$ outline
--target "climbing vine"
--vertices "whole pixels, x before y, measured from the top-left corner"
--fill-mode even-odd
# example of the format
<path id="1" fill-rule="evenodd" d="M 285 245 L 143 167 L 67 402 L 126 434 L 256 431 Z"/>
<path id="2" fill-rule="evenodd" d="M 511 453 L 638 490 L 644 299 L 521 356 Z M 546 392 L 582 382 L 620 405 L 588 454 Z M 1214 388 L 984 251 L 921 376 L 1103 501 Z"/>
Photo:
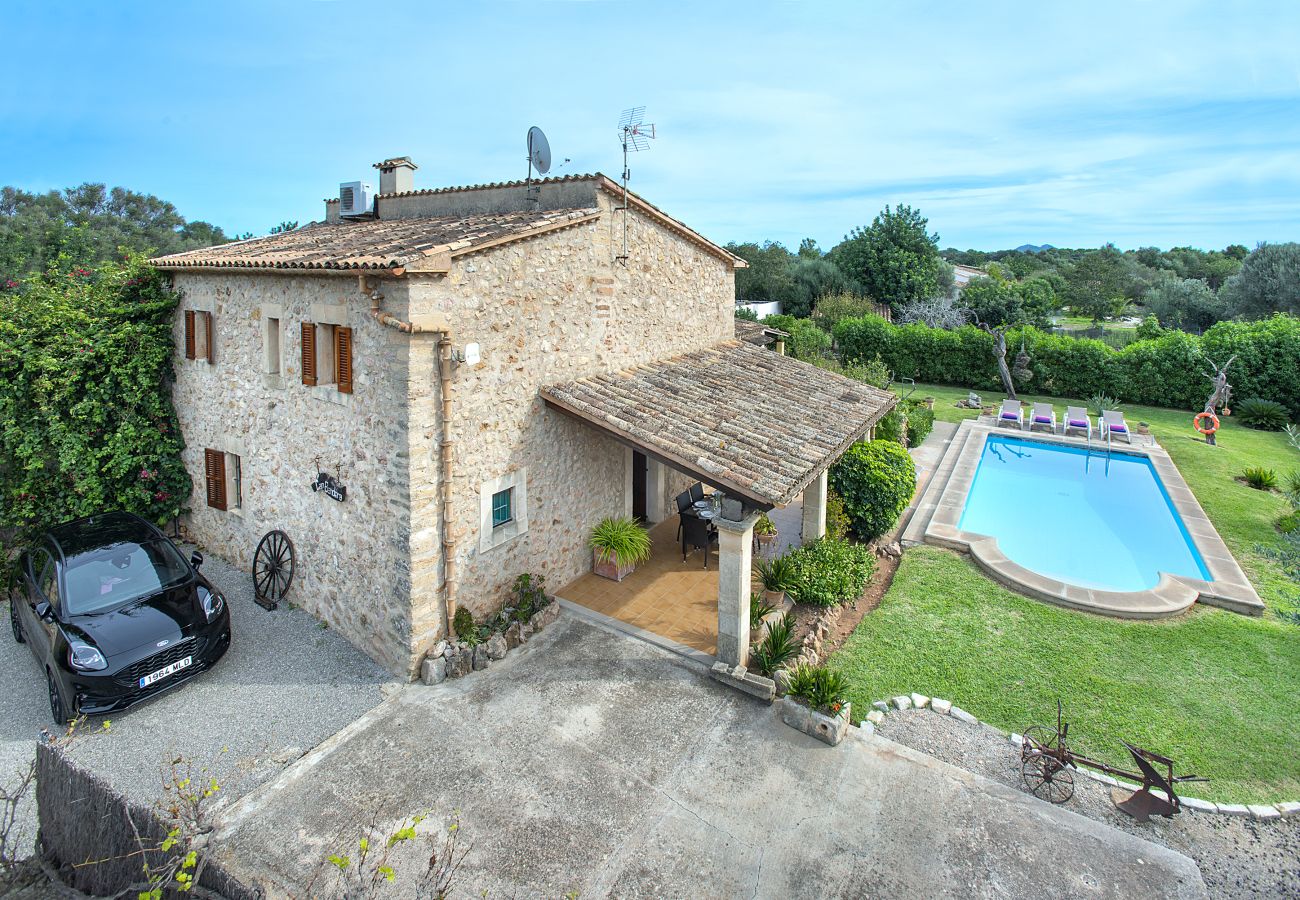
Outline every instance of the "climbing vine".
<path id="1" fill-rule="evenodd" d="M 172 321 L 179 297 L 139 255 L 127 255 L 119 262 L 106 262 L 93 269 L 59 265 L 19 283 L 0 282 L 0 533 L 8 544 L 62 521 L 109 510 L 127 510 L 160 524 L 179 514 L 192 488 L 181 459 L 182 439 L 171 397 L 173 340 Z"/>

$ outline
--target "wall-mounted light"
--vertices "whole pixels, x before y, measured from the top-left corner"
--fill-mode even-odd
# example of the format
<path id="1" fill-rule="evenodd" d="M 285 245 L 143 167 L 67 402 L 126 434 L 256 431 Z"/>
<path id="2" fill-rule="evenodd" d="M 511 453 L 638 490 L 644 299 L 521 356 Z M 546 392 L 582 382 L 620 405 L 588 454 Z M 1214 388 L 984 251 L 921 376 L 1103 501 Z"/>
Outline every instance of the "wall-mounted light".
<path id="1" fill-rule="evenodd" d="M 479 343 L 469 343 L 461 350 L 454 350 L 452 357 L 454 361 L 469 365 L 475 365 L 479 363 L 481 359 L 481 352 Z"/>

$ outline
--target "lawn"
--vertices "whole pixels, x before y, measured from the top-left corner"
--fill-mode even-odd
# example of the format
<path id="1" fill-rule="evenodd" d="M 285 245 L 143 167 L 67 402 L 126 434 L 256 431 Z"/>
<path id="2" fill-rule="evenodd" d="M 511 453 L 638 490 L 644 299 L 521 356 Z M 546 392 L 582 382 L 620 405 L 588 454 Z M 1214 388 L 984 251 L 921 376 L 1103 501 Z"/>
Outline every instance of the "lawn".
<path id="1" fill-rule="evenodd" d="M 1173 757 L 1183 769 L 1213 778 L 1189 793 L 1213 799 L 1242 802 L 1300 800 L 1300 757 L 1295 750 L 1300 721 L 1300 628 L 1278 617 L 1277 611 L 1300 607 L 1300 591 L 1276 563 L 1257 551 L 1257 544 L 1281 545 L 1272 523 L 1288 508 L 1282 497 L 1253 490 L 1232 479 L 1250 464 L 1285 470 L 1300 466 L 1300 456 L 1280 434 L 1254 431 L 1225 418 L 1217 447 L 1209 447 L 1191 431 L 1191 412 L 1124 406 L 1130 424 L 1147 421 L 1271 610 L 1258 619 L 1198 606 L 1178 619 L 1159 622 L 1130 622 L 1062 609 L 1012 593 L 989 580 L 962 556 L 933 547 L 909 550 L 878 610 L 866 617 L 831 663 L 849 675 L 855 709 L 861 715 L 873 700 L 910 690 L 948 698 L 995 726 L 1014 731 L 1054 720 L 1056 697 L 1063 699 L 1077 749 L 1116 764 L 1128 763 L 1121 737 Z M 967 390 L 922 384 L 915 396 L 936 396 L 936 417 L 953 422 L 978 414 L 952 406 Z M 1051 400 L 1062 410 L 1067 401 L 1058 398 L 1022 397 Z"/>

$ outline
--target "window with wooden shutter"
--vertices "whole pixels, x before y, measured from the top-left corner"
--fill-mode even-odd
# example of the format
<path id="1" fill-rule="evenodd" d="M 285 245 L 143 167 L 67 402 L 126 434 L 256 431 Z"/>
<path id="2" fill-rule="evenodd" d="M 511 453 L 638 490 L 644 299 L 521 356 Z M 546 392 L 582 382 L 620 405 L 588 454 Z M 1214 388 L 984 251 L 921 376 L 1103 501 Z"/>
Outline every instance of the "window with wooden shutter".
<path id="1" fill-rule="evenodd" d="M 213 316 L 211 312 L 207 312 L 203 316 L 205 330 L 206 360 L 210 364 L 215 362 L 215 348 L 214 333 Z"/>
<path id="2" fill-rule="evenodd" d="M 317 382 L 316 349 L 316 331 L 314 323 L 303 322 L 301 328 L 301 344 L 302 358 L 301 363 L 302 381 L 304 385 L 316 386 Z"/>
<path id="3" fill-rule="evenodd" d="M 334 331 L 335 371 L 338 392 L 349 394 L 353 392 L 352 340 L 352 329 L 348 327 L 336 327 Z"/>
<path id="4" fill-rule="evenodd" d="M 185 358 L 192 360 L 196 358 L 195 312 L 192 310 L 184 310 L 184 326 Z"/>
<path id="5" fill-rule="evenodd" d="M 224 452 L 206 448 L 205 455 L 206 496 L 208 506 L 221 510 L 227 510 L 225 459 Z"/>

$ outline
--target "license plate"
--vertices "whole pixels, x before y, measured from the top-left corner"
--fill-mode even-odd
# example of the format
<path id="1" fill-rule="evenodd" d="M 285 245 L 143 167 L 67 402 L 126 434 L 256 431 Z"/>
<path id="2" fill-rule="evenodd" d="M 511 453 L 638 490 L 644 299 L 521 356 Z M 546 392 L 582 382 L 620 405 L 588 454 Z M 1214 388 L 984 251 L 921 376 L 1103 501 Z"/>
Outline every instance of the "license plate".
<path id="1" fill-rule="evenodd" d="M 141 688 L 146 687 L 179 671 L 188 668 L 192 663 L 192 657 L 187 656 L 171 664 L 166 667 L 141 678 L 138 683 Z"/>

